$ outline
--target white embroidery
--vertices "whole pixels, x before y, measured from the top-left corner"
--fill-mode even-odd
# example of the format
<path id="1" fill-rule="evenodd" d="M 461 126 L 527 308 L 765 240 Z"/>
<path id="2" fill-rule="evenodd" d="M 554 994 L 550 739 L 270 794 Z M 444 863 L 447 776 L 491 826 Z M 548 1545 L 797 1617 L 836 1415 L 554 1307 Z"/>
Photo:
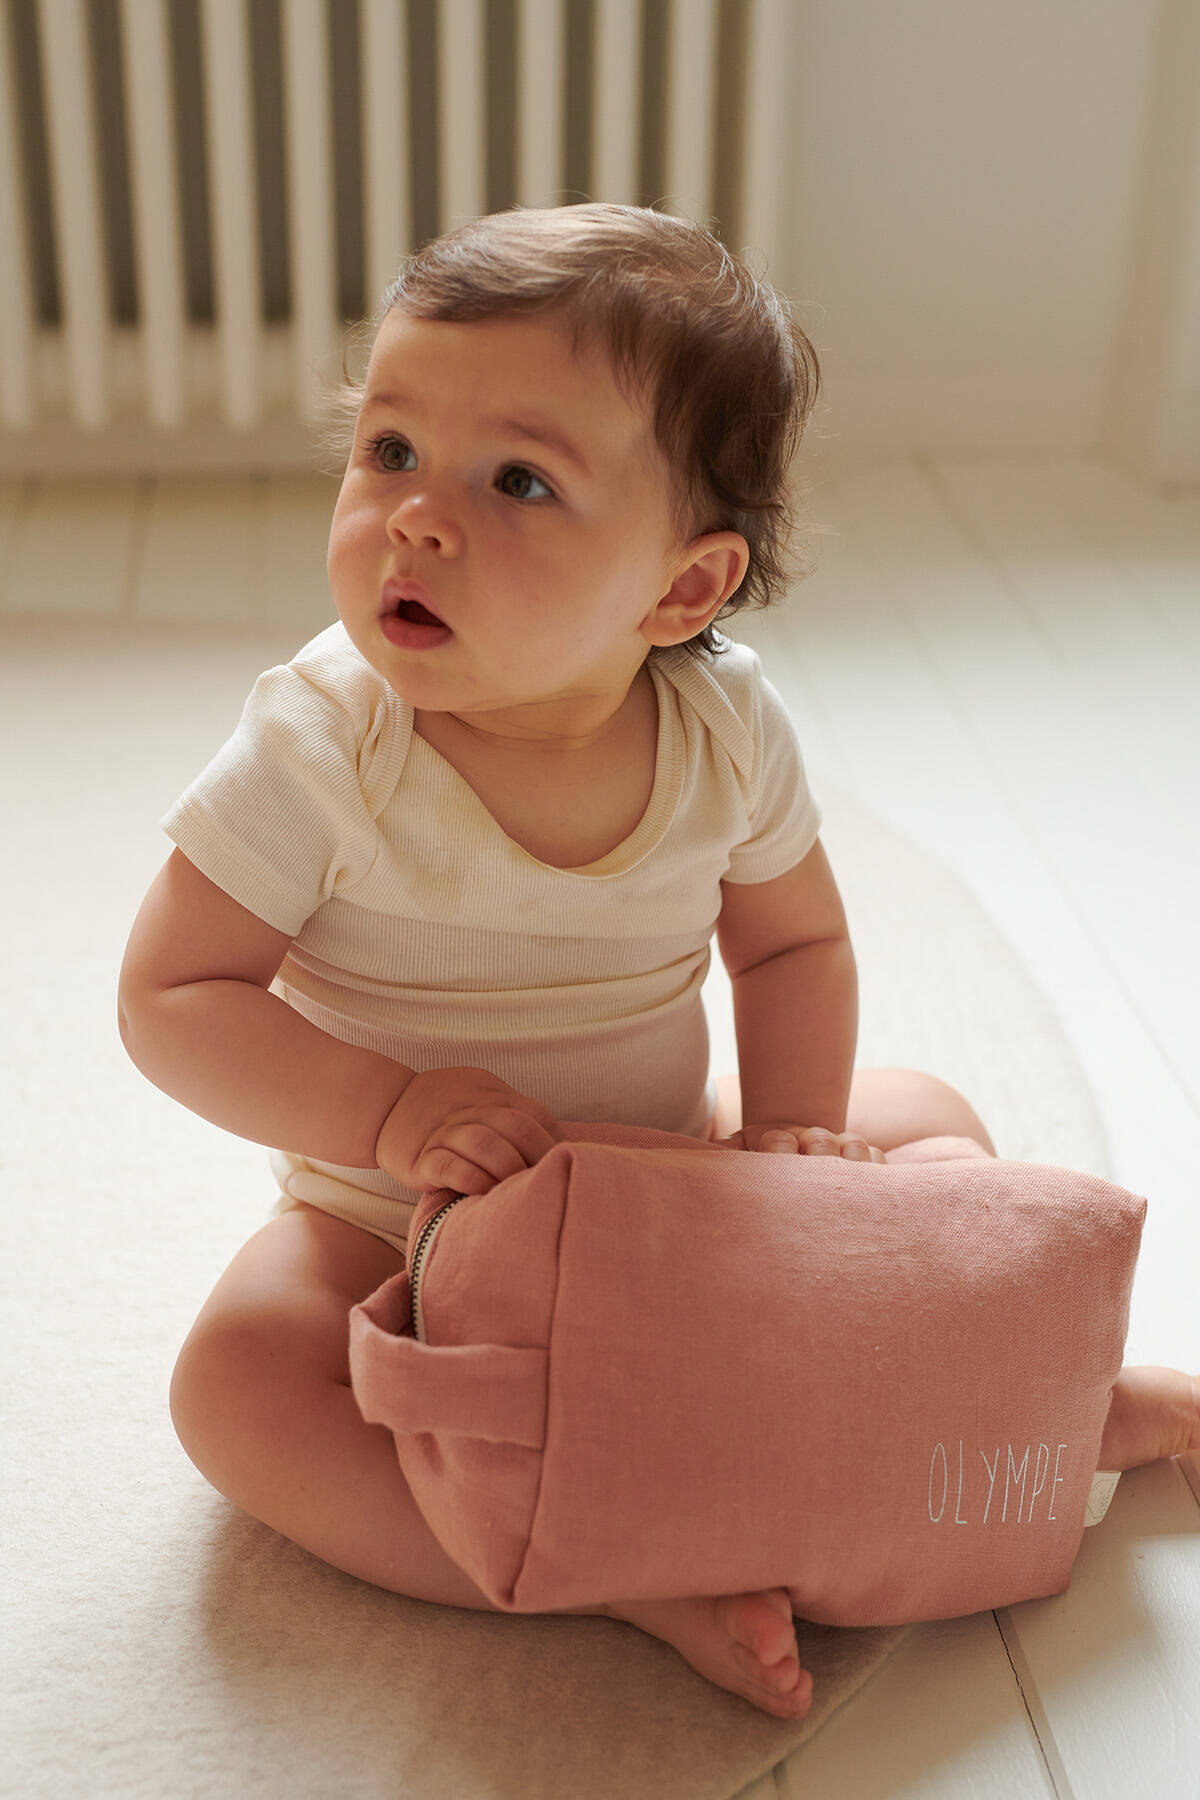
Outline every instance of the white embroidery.
<path id="1" fill-rule="evenodd" d="M 977 1453 L 986 1473 L 986 1486 L 982 1478 L 973 1484 L 968 1479 L 969 1462 L 962 1439 L 936 1443 L 930 1459 L 927 1500 L 928 1515 L 932 1523 L 941 1523 L 946 1512 L 951 1482 L 951 1460 L 957 1458 L 957 1482 L 952 1522 L 958 1526 L 977 1522 L 986 1526 L 992 1518 L 992 1508 L 1002 1456 L 1005 1470 L 1003 1497 L 997 1525 L 1040 1523 L 1058 1522 L 1054 1509 L 1057 1488 L 1065 1481 L 1058 1471 L 1068 1445 L 1062 1441 L 1053 1446 L 1043 1442 L 997 1444 L 991 1454 L 981 1447 Z M 1053 1448 L 1053 1479 L 1048 1481 Z M 1015 1517 L 1010 1517 L 1011 1502 L 1015 1500 Z M 1029 1473 L 1032 1452 L 1032 1480 Z"/>

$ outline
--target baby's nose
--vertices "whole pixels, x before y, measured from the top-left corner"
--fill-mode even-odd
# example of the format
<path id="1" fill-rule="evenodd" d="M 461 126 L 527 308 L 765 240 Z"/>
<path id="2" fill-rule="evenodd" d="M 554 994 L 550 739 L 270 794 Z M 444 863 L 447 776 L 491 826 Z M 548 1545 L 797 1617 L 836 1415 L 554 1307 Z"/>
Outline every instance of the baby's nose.
<path id="1" fill-rule="evenodd" d="M 403 502 L 394 508 L 388 519 L 388 532 L 393 541 L 453 552 L 461 545 L 462 528 L 446 503 L 426 494 L 406 495 Z"/>

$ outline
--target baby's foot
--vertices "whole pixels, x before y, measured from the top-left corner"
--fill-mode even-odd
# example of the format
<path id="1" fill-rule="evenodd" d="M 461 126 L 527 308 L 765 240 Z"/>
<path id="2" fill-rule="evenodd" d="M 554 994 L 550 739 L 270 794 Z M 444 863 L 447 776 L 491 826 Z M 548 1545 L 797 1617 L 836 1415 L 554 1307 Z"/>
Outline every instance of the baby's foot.
<path id="1" fill-rule="evenodd" d="M 812 1702 L 812 1680 L 808 1672 L 800 1670 L 789 1598 L 785 1588 L 732 1596 L 618 1603 L 605 1609 L 610 1616 L 624 1620 L 672 1645 L 692 1667 L 716 1685 L 746 1699 L 761 1710 L 779 1718 L 804 1718 Z"/>
<path id="2" fill-rule="evenodd" d="M 1167 1368 L 1139 1366 L 1123 1368 L 1115 1385 L 1097 1463 L 1098 1469 L 1119 1471 L 1200 1448 L 1200 1378 Z"/>

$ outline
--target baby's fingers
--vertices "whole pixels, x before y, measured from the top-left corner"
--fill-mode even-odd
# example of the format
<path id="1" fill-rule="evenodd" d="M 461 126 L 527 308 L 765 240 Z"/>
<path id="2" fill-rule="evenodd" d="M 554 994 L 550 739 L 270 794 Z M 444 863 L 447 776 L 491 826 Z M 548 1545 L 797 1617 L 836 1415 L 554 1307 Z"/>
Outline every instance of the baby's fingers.
<path id="1" fill-rule="evenodd" d="M 839 1156 L 843 1153 L 840 1135 L 823 1128 L 815 1127 L 800 1133 L 800 1150 L 802 1154 Z"/>
<path id="2" fill-rule="evenodd" d="M 771 1152 L 799 1153 L 804 1155 L 837 1156 L 850 1160 L 878 1163 L 886 1161 L 883 1153 L 869 1144 L 858 1134 L 848 1132 L 836 1133 L 821 1127 L 775 1127 L 763 1133 L 758 1146 L 760 1150 Z"/>
<path id="3" fill-rule="evenodd" d="M 527 1166 L 508 1145 L 501 1147 L 498 1140 L 494 1147 L 472 1149 L 470 1153 L 444 1144 L 428 1149 L 415 1165 L 418 1186 L 424 1190 L 445 1188 L 462 1195 L 481 1195 L 488 1192 L 501 1180 Z"/>
<path id="4" fill-rule="evenodd" d="M 510 1175 L 514 1175 L 535 1164 L 559 1139 L 530 1115 L 509 1109 L 498 1109 L 497 1123 L 489 1125 L 477 1120 L 443 1127 L 439 1143 L 427 1149 L 415 1167 L 423 1186 L 444 1187 L 463 1194 L 482 1195 Z"/>
<path id="5" fill-rule="evenodd" d="M 759 1151 L 771 1153 L 800 1153 L 802 1148 L 802 1140 L 807 1134 L 797 1129 L 793 1130 L 777 1128 L 764 1132 L 757 1145 Z"/>
<path id="6" fill-rule="evenodd" d="M 846 1159 L 866 1162 L 883 1163 L 886 1159 L 882 1151 L 866 1143 L 864 1139 L 854 1134 L 844 1133 L 839 1135 L 838 1143 L 841 1156 Z"/>
<path id="7" fill-rule="evenodd" d="M 488 1116 L 488 1123 L 520 1151 L 530 1167 L 558 1143 L 565 1140 L 559 1123 L 549 1112 L 540 1107 L 534 1110 L 532 1106 L 529 1111 L 512 1108 L 503 1109 Z"/>
<path id="8" fill-rule="evenodd" d="M 837 1135 L 821 1127 L 802 1128 L 797 1127 L 775 1127 L 764 1132 L 757 1147 L 762 1151 L 792 1153 L 811 1155 L 837 1155 L 841 1153 Z"/>

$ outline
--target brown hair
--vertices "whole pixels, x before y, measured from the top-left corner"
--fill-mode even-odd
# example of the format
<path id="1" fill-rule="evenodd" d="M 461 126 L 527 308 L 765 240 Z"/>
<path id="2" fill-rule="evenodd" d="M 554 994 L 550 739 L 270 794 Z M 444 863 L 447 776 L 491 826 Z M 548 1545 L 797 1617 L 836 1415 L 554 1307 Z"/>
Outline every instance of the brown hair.
<path id="1" fill-rule="evenodd" d="M 817 354 L 792 313 L 789 300 L 743 265 L 702 224 L 638 206 L 589 203 L 545 209 L 518 208 L 479 217 L 419 247 L 405 259 L 369 325 L 371 340 L 394 305 L 418 319 L 457 322 L 551 311 L 571 328 L 573 346 L 600 344 L 623 391 L 650 395 L 653 437 L 670 473 L 673 530 L 680 546 L 709 531 L 732 530 L 744 536 L 750 552 L 746 575 L 717 618 L 774 602 L 812 567 L 805 553 L 787 560 L 797 522 L 788 473 L 819 391 Z M 358 414 L 364 388 L 348 379 L 333 401 L 342 418 Z M 698 654 L 719 655 L 724 646 L 711 624 L 686 646 Z"/>

